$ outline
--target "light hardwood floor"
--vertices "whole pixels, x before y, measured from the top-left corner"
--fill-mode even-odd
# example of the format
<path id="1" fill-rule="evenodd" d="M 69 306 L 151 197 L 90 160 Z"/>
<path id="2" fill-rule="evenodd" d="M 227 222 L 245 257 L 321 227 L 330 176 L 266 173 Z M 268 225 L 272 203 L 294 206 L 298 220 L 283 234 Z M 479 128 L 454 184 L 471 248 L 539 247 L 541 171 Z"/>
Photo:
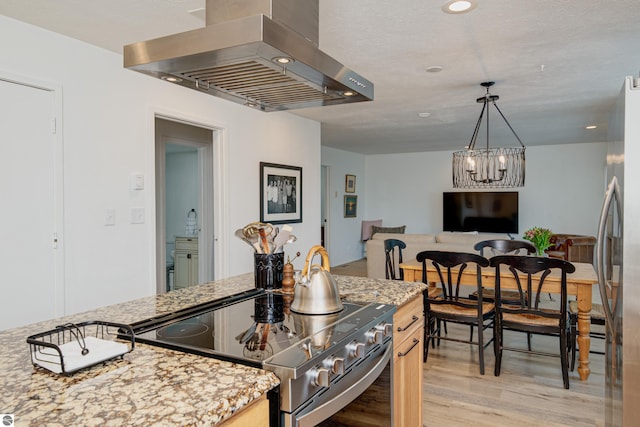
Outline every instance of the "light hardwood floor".
<path id="1" fill-rule="evenodd" d="M 441 341 L 440 346 L 430 350 L 428 360 L 424 367 L 424 398 L 423 411 L 424 425 L 428 427 L 457 426 L 604 426 L 604 355 L 590 354 L 591 375 L 587 381 L 580 381 L 577 371 L 570 372 L 570 390 L 563 389 L 559 358 L 540 356 L 508 351 L 503 352 L 502 371 L 499 377 L 493 375 L 494 359 L 492 345 L 485 350 L 485 376 L 479 374 L 477 348 L 463 343 Z M 332 273 L 362 276 L 366 276 L 366 260 L 361 260 L 331 268 Z M 559 352 L 557 338 L 534 336 L 533 341 L 534 349 Z M 505 331 L 505 341 L 511 346 L 526 346 L 526 335 Z M 468 337 L 468 328 L 458 325 L 448 324 L 449 335 Z M 602 340 L 592 339 L 592 350 L 603 350 Z M 491 337 L 491 331 L 485 331 L 486 340 Z"/>
<path id="2" fill-rule="evenodd" d="M 441 341 L 440 347 L 430 348 L 428 359 L 424 369 L 424 398 L 423 411 L 424 425 L 429 427 L 448 426 L 604 426 L 604 355 L 590 354 L 591 375 L 587 381 L 580 381 L 577 371 L 570 372 L 570 390 L 563 389 L 559 358 L 533 355 L 509 351 L 503 353 L 501 374 L 498 378 L 493 375 L 494 359 L 492 347 L 485 348 L 485 376 L 479 374 L 477 348 L 463 343 Z M 557 338 L 534 336 L 533 349 L 559 353 Z M 526 347 L 526 335 L 505 331 L 505 342 L 512 346 Z M 468 327 L 448 324 L 449 335 L 468 337 Z M 601 348 L 603 342 L 595 339 L 591 348 Z M 485 336 L 488 340 L 492 333 L 486 330 Z"/>

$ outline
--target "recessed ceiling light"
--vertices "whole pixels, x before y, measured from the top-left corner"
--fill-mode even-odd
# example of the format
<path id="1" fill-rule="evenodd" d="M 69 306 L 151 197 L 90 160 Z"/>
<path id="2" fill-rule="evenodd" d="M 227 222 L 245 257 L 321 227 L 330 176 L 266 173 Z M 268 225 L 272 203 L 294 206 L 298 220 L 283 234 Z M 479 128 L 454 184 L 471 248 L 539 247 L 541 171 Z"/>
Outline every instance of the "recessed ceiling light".
<path id="1" fill-rule="evenodd" d="M 477 5 L 477 0 L 449 0 L 441 9 L 446 13 L 455 14 L 459 14 L 468 12 L 474 9 Z"/>
<path id="2" fill-rule="evenodd" d="M 589 125 L 585 127 L 585 129 L 590 130 L 596 129 L 598 127 L 595 125 Z"/>
<path id="3" fill-rule="evenodd" d="M 430 66 L 426 68 L 426 71 L 431 73 L 435 73 L 440 72 L 443 70 L 443 67 L 438 65 L 434 66 Z"/>
<path id="4" fill-rule="evenodd" d="M 431 113 L 427 112 L 420 112 L 419 114 L 418 112 L 418 117 L 423 118 L 427 118 L 431 116 Z"/>

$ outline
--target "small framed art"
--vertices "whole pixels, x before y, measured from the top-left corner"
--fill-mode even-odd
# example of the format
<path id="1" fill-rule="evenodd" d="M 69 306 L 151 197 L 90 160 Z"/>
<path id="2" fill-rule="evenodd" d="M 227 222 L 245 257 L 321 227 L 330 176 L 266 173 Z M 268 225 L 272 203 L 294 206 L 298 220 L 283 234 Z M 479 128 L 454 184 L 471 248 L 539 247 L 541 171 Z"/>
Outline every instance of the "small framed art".
<path id="1" fill-rule="evenodd" d="M 300 167 L 260 162 L 260 221 L 273 224 L 294 223 L 298 223 L 302 222 L 302 168 Z"/>
<path id="2" fill-rule="evenodd" d="M 355 192 L 356 182 L 356 176 L 354 175 L 348 175 L 347 173 L 345 181 L 345 192 L 348 193 L 353 193 Z"/>
<path id="3" fill-rule="evenodd" d="M 355 218 L 357 215 L 357 195 L 344 195 L 344 218 Z"/>

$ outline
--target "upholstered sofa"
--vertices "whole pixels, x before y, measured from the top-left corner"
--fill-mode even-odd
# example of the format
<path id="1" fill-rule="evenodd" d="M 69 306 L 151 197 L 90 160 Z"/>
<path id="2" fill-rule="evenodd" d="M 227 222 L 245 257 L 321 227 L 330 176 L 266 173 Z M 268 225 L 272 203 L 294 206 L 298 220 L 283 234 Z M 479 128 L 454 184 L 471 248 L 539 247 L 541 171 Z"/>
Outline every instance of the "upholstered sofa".
<path id="1" fill-rule="evenodd" d="M 367 276 L 370 278 L 385 278 L 385 263 L 384 240 L 389 239 L 397 239 L 403 241 L 406 245 L 406 249 L 403 250 L 403 261 L 415 260 L 417 253 L 426 250 L 434 250 L 464 252 L 477 253 L 474 249 L 474 245 L 480 241 L 492 239 L 510 239 L 509 235 L 505 234 L 489 233 L 477 233 L 443 232 L 436 234 L 415 234 L 381 233 L 377 232 L 366 243 L 367 265 Z"/>

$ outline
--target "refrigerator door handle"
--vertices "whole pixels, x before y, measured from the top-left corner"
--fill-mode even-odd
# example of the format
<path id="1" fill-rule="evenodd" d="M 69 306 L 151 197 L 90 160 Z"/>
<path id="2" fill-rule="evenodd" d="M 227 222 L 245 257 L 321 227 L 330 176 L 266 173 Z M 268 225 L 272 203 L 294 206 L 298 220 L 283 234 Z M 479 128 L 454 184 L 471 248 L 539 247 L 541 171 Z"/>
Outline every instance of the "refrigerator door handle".
<path id="1" fill-rule="evenodd" d="M 607 231 L 606 227 L 608 215 L 612 204 L 615 200 L 618 219 L 622 221 L 621 193 L 617 179 L 614 175 L 609 185 L 605 197 L 599 222 L 598 232 L 596 244 L 596 269 L 598 280 L 600 294 L 605 315 L 605 322 L 607 330 L 613 336 L 614 332 L 613 315 L 613 309 L 610 304 L 607 289 L 607 280 L 605 275 L 604 256 L 604 252 L 606 241 L 606 235 Z"/>

